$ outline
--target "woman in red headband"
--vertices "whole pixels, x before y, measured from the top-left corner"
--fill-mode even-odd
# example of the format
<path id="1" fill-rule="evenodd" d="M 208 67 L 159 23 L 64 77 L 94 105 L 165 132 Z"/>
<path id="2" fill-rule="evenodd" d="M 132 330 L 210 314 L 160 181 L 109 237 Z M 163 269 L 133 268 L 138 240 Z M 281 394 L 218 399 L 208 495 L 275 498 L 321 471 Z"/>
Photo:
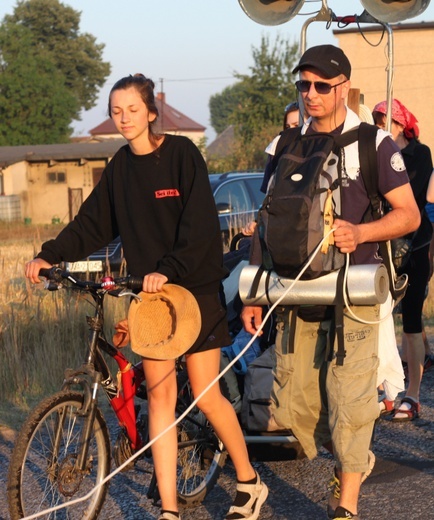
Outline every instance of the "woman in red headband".
<path id="1" fill-rule="evenodd" d="M 408 367 L 408 384 L 405 397 L 401 401 L 397 408 L 393 409 L 393 403 L 385 402 L 386 408 L 392 410 L 392 421 L 411 421 L 419 416 L 420 408 L 420 386 L 424 367 L 425 349 L 423 338 L 422 311 L 426 288 L 430 275 L 430 268 L 429 251 L 432 234 L 432 226 L 425 211 L 427 189 L 433 166 L 430 149 L 419 142 L 419 130 L 415 116 L 397 99 L 393 99 L 391 116 L 392 120 L 391 131 L 393 138 L 401 150 L 409 177 L 412 189 L 422 217 L 420 228 L 404 238 L 411 240 L 411 246 L 412 250 L 408 261 L 402 268 L 400 272 L 408 275 L 409 282 L 407 292 L 401 303 L 403 325 L 402 354 L 403 365 Z M 381 128 L 386 128 L 387 104 L 385 100 L 375 106 L 373 112 L 374 122 Z"/>

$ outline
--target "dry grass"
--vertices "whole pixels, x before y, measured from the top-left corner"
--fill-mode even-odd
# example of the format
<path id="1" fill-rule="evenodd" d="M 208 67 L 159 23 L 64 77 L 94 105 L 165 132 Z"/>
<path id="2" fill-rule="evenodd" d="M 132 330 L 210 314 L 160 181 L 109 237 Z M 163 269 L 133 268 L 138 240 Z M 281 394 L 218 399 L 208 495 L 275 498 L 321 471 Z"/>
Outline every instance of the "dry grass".
<path id="1" fill-rule="evenodd" d="M 92 314 L 92 308 L 78 295 L 68 291 L 50 292 L 43 289 L 43 285 L 32 286 L 24 277 L 24 264 L 39 250 L 42 241 L 56 236 L 60 228 L 55 226 L 50 229 L 42 229 L 15 225 L 9 227 L 10 235 L 6 226 L 1 228 L 2 244 L 0 256 L 0 354 L 2 361 L 0 365 L 0 393 L 2 401 L 25 410 L 34 400 L 60 388 L 66 367 L 78 367 L 84 360 L 87 327 L 85 319 L 86 314 Z M 111 334 L 112 324 L 126 314 L 125 301 L 108 297 L 106 313 L 107 333 Z"/>

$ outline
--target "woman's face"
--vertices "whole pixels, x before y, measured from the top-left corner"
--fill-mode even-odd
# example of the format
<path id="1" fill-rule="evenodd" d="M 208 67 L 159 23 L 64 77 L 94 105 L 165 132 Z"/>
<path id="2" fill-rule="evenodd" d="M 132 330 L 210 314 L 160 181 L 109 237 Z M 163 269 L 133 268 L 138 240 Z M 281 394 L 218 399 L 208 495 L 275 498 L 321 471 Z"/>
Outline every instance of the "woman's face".
<path id="1" fill-rule="evenodd" d="M 288 128 L 294 128 L 299 126 L 299 120 L 300 114 L 299 110 L 294 110 L 292 111 L 287 113 L 285 123 L 285 129 Z"/>
<path id="2" fill-rule="evenodd" d="M 111 94 L 110 102 L 111 104 L 111 117 L 119 133 L 129 142 L 141 141 L 143 139 L 149 141 L 149 123 L 155 120 L 156 114 L 150 112 L 135 87 L 131 87 L 127 89 L 114 90 Z"/>
<path id="3" fill-rule="evenodd" d="M 403 132 L 404 128 L 401 124 L 392 119 L 391 123 L 391 127 L 390 131 L 394 140 L 396 141 L 399 135 Z M 375 123 L 378 127 L 384 129 L 382 130 L 386 130 L 386 124 L 387 120 L 386 115 L 378 112 L 376 112 L 374 117 Z"/>

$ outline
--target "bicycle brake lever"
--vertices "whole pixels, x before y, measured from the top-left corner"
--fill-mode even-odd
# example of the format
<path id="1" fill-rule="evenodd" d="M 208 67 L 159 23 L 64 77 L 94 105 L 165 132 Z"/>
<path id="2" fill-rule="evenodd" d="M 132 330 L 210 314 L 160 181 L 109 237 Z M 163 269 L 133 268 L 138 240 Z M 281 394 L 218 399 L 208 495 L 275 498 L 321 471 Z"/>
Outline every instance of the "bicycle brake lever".
<path id="1" fill-rule="evenodd" d="M 122 290 L 116 289 L 118 290 L 110 291 L 109 290 L 109 294 L 113 296 L 120 297 L 124 297 L 129 296 L 139 300 L 140 301 L 142 301 L 140 297 L 136 294 L 126 289 L 120 289 Z"/>
<path id="2" fill-rule="evenodd" d="M 44 283 L 44 289 L 48 290 L 49 291 L 55 291 L 59 290 L 63 288 L 63 284 L 62 283 L 51 280 L 46 280 Z"/>

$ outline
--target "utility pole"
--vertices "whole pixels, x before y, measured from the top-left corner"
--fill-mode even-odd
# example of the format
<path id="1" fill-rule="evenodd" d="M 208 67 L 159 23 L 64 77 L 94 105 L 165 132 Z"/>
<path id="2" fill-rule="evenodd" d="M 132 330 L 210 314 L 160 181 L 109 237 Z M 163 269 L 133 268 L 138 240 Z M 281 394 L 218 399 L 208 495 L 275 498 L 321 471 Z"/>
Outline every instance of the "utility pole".
<path id="1" fill-rule="evenodd" d="M 161 124 L 161 131 L 164 132 L 164 86 L 164 78 L 161 78 L 159 79 L 160 83 L 160 90 L 161 96 L 160 95 L 161 104 L 161 112 L 160 116 Z"/>

